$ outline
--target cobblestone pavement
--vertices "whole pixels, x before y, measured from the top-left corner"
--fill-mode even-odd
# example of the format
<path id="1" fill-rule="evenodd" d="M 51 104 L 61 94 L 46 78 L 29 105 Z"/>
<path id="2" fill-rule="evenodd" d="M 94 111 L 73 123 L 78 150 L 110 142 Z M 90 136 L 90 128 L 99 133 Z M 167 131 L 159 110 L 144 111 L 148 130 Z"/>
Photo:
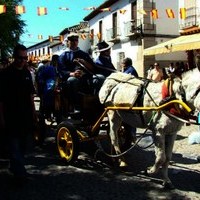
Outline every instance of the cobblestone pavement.
<path id="1" fill-rule="evenodd" d="M 26 167 L 31 175 L 30 179 L 25 182 L 16 182 L 11 175 L 7 172 L 8 160 L 0 158 L 0 200 L 88 200 L 98 200 L 102 199 L 111 200 L 135 200 L 189 200 L 187 199 L 195 200 L 200 199 L 200 163 L 196 162 L 200 151 L 200 144 L 188 145 L 187 140 L 188 135 L 197 128 L 193 127 L 184 126 L 178 134 L 175 144 L 173 158 L 169 170 L 169 175 L 176 188 L 175 190 L 164 190 L 161 185 L 159 174 L 155 177 L 150 177 L 146 176 L 141 172 L 153 163 L 154 157 L 153 146 L 145 150 L 137 148 L 132 149 L 126 156 L 129 166 L 126 170 L 122 171 L 111 164 L 111 160 L 100 153 L 94 155 L 95 149 L 92 143 L 83 146 L 77 161 L 72 166 L 68 166 L 58 157 L 55 141 L 55 134 L 52 130 L 42 147 L 36 147 L 28 154 L 27 159 Z"/>

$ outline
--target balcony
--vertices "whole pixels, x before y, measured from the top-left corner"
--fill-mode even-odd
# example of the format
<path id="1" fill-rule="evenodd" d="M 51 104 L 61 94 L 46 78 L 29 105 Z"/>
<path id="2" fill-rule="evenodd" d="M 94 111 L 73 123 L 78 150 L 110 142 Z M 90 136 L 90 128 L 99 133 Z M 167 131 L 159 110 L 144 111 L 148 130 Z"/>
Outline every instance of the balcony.
<path id="1" fill-rule="evenodd" d="M 138 36 L 142 34 L 142 25 L 140 20 L 136 20 L 134 19 L 130 21 L 124 23 L 124 33 L 126 37 L 134 36 Z"/>
<path id="2" fill-rule="evenodd" d="M 116 28 L 111 28 L 106 30 L 106 35 L 107 41 L 114 42 L 114 43 L 120 41 L 121 32 L 119 27 L 114 27 Z"/>
<path id="3" fill-rule="evenodd" d="M 200 8 L 196 7 L 190 7 L 192 8 L 188 8 L 187 11 L 187 16 L 183 23 L 180 24 L 179 27 L 180 30 L 183 30 L 194 27 L 196 26 L 196 27 L 200 26 Z"/>

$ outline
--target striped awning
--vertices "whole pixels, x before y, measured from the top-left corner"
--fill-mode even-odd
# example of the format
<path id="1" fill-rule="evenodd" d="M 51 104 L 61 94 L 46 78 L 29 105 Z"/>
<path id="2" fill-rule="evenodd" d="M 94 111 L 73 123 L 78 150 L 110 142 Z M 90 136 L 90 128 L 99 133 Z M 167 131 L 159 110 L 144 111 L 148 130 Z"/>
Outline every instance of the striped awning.
<path id="1" fill-rule="evenodd" d="M 144 49 L 144 55 L 152 55 L 169 53 L 179 51 L 185 51 L 189 50 L 200 49 L 200 33 L 196 33 L 198 34 L 187 35 L 181 36 L 176 38 L 162 43 L 146 49 Z"/>

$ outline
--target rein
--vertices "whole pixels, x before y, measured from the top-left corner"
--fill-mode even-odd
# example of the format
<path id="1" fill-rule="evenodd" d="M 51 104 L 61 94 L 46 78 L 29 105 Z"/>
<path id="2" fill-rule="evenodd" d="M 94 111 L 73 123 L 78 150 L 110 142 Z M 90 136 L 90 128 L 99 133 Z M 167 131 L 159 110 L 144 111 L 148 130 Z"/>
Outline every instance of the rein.
<path id="1" fill-rule="evenodd" d="M 153 120 L 156 113 L 157 112 L 153 112 L 152 116 L 150 120 L 147 125 L 147 128 L 145 130 L 133 145 L 129 146 L 131 147 L 129 148 L 123 152 L 119 154 L 115 155 L 113 155 L 106 153 L 101 144 L 100 141 L 98 141 L 97 146 L 98 146 L 98 150 L 95 153 L 95 158 L 98 152 L 99 151 L 103 152 L 106 156 L 113 158 L 117 158 L 124 155 L 134 148 L 135 147 L 137 146 L 138 147 L 141 149 L 146 149 L 153 145 L 154 143 L 154 141 L 150 144 L 145 147 L 141 147 L 139 144 L 139 143 L 146 134 L 149 129 L 149 127 L 151 123 L 152 119 Z M 155 134 L 155 133 L 152 132 L 153 134 L 152 138 L 154 138 Z"/>
<path id="2" fill-rule="evenodd" d="M 196 125 L 200 125 L 200 123 L 191 121 L 180 117 L 173 114 L 168 111 L 161 111 L 164 113 L 168 116 L 173 118 L 184 123 Z"/>

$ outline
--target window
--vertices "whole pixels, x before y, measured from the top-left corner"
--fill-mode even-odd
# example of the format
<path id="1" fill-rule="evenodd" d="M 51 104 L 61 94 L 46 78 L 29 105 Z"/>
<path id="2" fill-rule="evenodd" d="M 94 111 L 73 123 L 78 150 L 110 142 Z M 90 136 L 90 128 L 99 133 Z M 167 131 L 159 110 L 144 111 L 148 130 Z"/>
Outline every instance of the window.
<path id="1" fill-rule="evenodd" d="M 92 29 L 90 30 L 90 34 L 89 37 L 90 35 L 91 45 L 94 45 L 94 29 Z"/>
<path id="2" fill-rule="evenodd" d="M 136 1 L 132 3 L 131 4 L 131 19 L 137 21 L 137 1 Z"/>
<path id="3" fill-rule="evenodd" d="M 103 37 L 102 33 L 104 32 L 102 32 L 103 28 L 103 22 L 101 21 L 99 21 L 99 39 L 98 37 L 99 41 L 100 42 L 101 42 Z"/>
<path id="4" fill-rule="evenodd" d="M 116 38 L 118 33 L 117 32 L 117 12 L 113 14 L 113 25 L 112 23 L 113 31 L 112 38 Z"/>

